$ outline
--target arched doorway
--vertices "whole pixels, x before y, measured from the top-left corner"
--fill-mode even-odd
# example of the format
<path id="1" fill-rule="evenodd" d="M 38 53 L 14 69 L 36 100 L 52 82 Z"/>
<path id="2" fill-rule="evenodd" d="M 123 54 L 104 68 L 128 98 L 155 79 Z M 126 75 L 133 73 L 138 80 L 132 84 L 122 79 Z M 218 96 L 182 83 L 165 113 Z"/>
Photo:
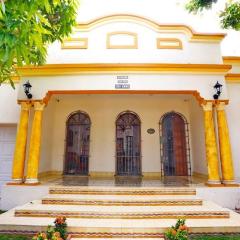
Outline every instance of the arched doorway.
<path id="1" fill-rule="evenodd" d="M 65 159 L 64 174 L 79 175 L 88 175 L 89 169 L 89 152 L 90 132 L 90 128 L 91 122 L 89 117 L 85 112 L 78 111 L 71 114 L 68 119 L 66 123 L 66 148 Z"/>
<path id="2" fill-rule="evenodd" d="M 120 114 L 116 121 L 116 175 L 121 176 L 137 176 L 141 175 L 141 125 L 139 117 L 133 112 L 128 111 Z"/>
<path id="3" fill-rule="evenodd" d="M 191 175 L 190 158 L 189 140 L 189 136 L 188 125 L 186 120 L 181 114 L 174 112 L 167 113 L 161 118 L 160 123 L 161 145 L 161 167 L 162 175 L 167 176 L 186 176 Z"/>

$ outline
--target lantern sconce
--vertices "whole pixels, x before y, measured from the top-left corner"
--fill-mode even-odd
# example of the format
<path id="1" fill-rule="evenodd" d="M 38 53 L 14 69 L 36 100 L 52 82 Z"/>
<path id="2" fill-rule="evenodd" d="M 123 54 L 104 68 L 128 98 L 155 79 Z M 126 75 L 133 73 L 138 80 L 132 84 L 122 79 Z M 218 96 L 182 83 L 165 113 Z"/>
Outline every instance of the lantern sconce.
<path id="1" fill-rule="evenodd" d="M 32 86 L 29 82 L 28 80 L 25 84 L 23 84 L 24 91 L 28 99 L 32 99 L 32 93 L 31 95 L 30 90 Z"/>
<path id="2" fill-rule="evenodd" d="M 217 80 L 217 82 L 214 86 L 213 88 L 216 90 L 216 94 L 213 95 L 213 98 L 216 100 L 218 100 L 220 95 L 221 95 L 222 91 L 222 86 Z"/>

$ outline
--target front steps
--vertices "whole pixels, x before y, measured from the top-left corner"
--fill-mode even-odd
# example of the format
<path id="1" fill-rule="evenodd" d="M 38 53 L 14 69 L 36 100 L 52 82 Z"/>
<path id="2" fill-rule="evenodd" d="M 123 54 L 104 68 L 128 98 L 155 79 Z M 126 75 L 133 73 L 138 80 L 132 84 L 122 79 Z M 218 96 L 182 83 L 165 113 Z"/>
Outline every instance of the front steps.
<path id="1" fill-rule="evenodd" d="M 179 187 L 177 188 L 127 187 L 52 187 L 49 190 L 49 195 L 40 200 L 37 200 L 11 210 L 4 214 L 0 215 L 0 232 L 11 232 L 30 233 L 46 229 L 47 225 L 53 224 L 54 218 L 60 215 L 67 216 L 68 230 L 72 235 L 72 240 L 86 240 L 90 238 L 99 240 L 109 238 L 121 238 L 134 240 L 142 238 L 149 239 L 162 238 L 165 230 L 175 223 L 177 218 L 186 218 L 186 223 L 190 228 L 190 232 L 198 233 L 202 232 L 206 233 L 221 232 L 240 232 L 240 215 L 228 209 L 223 208 L 211 202 L 196 198 L 196 190 L 191 188 L 185 188 Z"/>

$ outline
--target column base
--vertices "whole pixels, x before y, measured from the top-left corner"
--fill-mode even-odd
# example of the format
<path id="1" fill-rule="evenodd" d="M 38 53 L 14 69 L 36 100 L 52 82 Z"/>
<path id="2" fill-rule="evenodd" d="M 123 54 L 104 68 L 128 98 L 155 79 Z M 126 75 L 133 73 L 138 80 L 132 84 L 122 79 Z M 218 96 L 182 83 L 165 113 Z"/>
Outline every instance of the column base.
<path id="1" fill-rule="evenodd" d="M 23 183 L 23 179 L 12 179 L 11 182 L 7 183 L 7 185 L 22 185 Z"/>
<path id="2" fill-rule="evenodd" d="M 235 180 L 223 180 L 223 185 L 226 187 L 236 187 L 240 186 L 240 184 L 236 183 Z"/>
<path id="3" fill-rule="evenodd" d="M 39 185 L 40 183 L 37 178 L 35 179 L 31 178 L 27 178 L 25 182 L 25 185 Z"/>
<path id="4" fill-rule="evenodd" d="M 206 186 L 213 187 L 223 187 L 223 185 L 222 185 L 220 180 L 208 180 L 207 183 L 205 183 Z"/>

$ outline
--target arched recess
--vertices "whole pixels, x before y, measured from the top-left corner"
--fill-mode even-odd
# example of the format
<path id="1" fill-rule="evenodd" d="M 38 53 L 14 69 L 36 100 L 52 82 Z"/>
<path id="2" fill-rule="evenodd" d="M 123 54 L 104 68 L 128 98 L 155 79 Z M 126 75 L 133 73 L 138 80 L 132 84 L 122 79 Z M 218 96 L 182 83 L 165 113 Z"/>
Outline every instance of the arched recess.
<path id="1" fill-rule="evenodd" d="M 161 174 L 165 176 L 190 176 L 191 174 L 190 152 L 188 123 L 186 119 L 182 114 L 172 111 L 164 114 L 160 120 L 160 142 L 161 164 Z"/>
<path id="2" fill-rule="evenodd" d="M 66 144 L 65 155 L 64 174 L 77 175 L 88 175 L 89 171 L 89 158 L 90 136 L 90 130 L 91 122 L 89 117 L 87 113 L 80 111 L 75 112 L 71 113 L 67 120 L 66 125 Z"/>
<path id="3" fill-rule="evenodd" d="M 137 114 L 133 112 L 127 111 L 119 114 L 116 121 L 116 176 L 141 176 L 141 122 Z"/>

